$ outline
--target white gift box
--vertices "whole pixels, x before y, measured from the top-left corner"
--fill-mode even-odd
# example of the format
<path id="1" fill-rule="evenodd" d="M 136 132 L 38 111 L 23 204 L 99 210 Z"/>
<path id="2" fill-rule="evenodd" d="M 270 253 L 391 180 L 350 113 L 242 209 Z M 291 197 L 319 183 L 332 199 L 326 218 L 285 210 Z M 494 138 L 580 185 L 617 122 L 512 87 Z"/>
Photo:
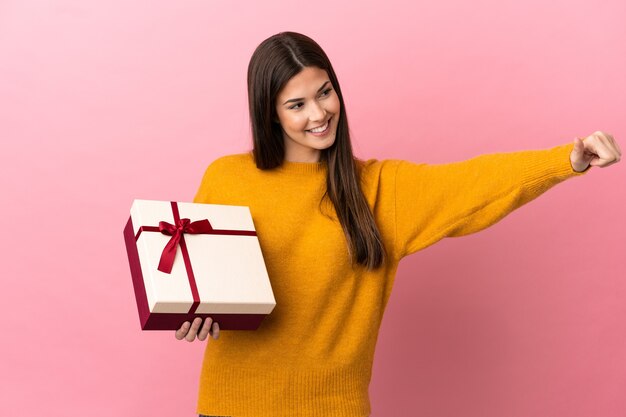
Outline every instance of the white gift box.
<path id="1" fill-rule="evenodd" d="M 126 245 L 142 330 L 176 330 L 186 321 L 192 321 L 194 317 L 210 318 L 219 323 L 220 329 L 255 330 L 273 309 L 276 303 L 249 207 L 225 205 L 135 199 L 131 207 L 130 216 L 124 231 Z M 164 250 L 169 244 L 172 249 L 169 263 Z"/>

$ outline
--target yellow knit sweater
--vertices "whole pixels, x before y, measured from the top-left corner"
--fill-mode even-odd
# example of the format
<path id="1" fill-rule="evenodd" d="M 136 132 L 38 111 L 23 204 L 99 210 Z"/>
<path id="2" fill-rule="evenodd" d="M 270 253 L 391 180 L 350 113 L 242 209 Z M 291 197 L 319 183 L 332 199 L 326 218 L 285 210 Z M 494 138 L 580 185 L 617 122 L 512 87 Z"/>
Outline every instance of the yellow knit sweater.
<path id="1" fill-rule="evenodd" d="M 331 205 L 318 206 L 324 190 L 327 168 L 323 162 L 311 163 L 286 162 L 276 169 L 264 171 L 256 168 L 251 152 L 217 158 L 206 170 L 194 202 L 250 206 L 276 301 L 276 307 L 256 331 L 221 331 L 219 339 L 208 339 L 201 371 L 197 412 L 202 414 L 241 417 L 367 417 L 370 413 L 368 390 L 378 333 L 400 259 L 448 237 L 462 236 L 482 230 L 567 178 L 585 174 L 573 171 L 569 158 L 573 143 L 547 149 L 482 155 L 465 161 L 443 164 L 428 164 L 397 160 L 377 160 L 357 161 L 362 168 L 362 189 L 373 213 L 389 257 L 386 265 L 373 272 L 351 264 L 343 232 Z"/>

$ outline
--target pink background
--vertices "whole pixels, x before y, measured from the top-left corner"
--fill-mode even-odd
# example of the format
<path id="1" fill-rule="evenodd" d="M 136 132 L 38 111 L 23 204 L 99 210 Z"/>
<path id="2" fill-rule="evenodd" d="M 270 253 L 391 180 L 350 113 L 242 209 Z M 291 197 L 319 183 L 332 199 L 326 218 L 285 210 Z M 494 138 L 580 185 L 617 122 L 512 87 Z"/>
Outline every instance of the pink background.
<path id="1" fill-rule="evenodd" d="M 217 1 L 65 1 L 5 0 L 0 3 L 0 182 L 2 189 L 2 264 L 0 416 L 194 416 L 203 344 L 176 341 L 172 332 L 140 332 L 122 233 L 133 198 L 192 201 L 205 168 L 216 157 L 250 148 L 245 75 L 252 51 L 265 38 L 284 29 L 311 35 L 329 53 L 344 92 L 356 153 L 360 158 L 397 158 L 434 163 L 451 162 L 484 153 L 553 147 L 599 130 L 611 133 L 626 150 L 625 1 L 447 1 L 433 2 L 393 1 L 241 2 Z M 623 416 L 626 410 L 626 285 L 624 279 L 626 176 L 623 162 L 565 182 L 483 232 L 463 238 L 449 239 L 403 260 L 381 330 L 370 391 L 374 416 Z"/>

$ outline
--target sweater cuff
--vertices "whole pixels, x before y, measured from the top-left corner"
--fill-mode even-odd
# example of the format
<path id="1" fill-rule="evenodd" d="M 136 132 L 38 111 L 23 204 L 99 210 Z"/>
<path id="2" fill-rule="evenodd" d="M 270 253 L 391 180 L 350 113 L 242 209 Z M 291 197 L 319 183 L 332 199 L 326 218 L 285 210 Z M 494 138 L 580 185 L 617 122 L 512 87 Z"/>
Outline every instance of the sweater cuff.
<path id="1" fill-rule="evenodd" d="M 525 168 L 524 177 L 524 183 L 532 190 L 539 190 L 544 188 L 546 184 L 552 184 L 560 182 L 572 177 L 581 176 L 590 171 L 591 164 L 583 171 L 579 172 L 574 170 L 571 164 L 570 155 L 574 147 L 574 142 L 566 144 L 560 145 L 546 150 L 536 151 L 535 158 L 528 162 Z"/>

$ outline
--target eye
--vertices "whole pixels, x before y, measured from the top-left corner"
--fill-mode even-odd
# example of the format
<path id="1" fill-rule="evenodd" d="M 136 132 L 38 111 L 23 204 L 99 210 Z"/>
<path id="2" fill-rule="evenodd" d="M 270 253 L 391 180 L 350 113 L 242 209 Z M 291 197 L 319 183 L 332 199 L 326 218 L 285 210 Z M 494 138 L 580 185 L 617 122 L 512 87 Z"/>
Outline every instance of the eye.
<path id="1" fill-rule="evenodd" d="M 303 103 L 296 103 L 296 104 L 288 108 L 291 109 L 297 110 L 302 107 L 301 106 Z M 328 96 L 329 94 L 332 90 L 332 88 L 329 88 L 322 92 L 323 97 L 324 96 Z"/>

